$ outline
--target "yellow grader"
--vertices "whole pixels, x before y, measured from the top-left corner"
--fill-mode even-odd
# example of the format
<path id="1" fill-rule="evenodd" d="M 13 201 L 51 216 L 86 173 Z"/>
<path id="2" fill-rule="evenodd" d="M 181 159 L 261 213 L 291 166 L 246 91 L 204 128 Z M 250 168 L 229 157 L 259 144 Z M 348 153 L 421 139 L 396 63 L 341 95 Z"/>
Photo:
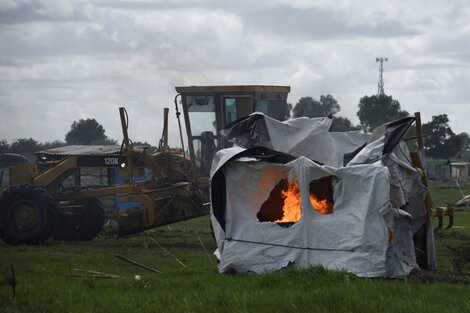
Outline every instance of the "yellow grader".
<path id="1" fill-rule="evenodd" d="M 159 148 L 154 154 L 147 153 L 145 149 L 134 147 L 128 135 L 128 118 L 125 108 L 119 108 L 123 137 L 123 142 L 117 153 L 96 152 L 107 148 L 99 147 L 90 154 L 64 153 L 57 157 L 51 158 L 39 152 L 37 161 L 18 164 L 8 168 L 9 183 L 0 200 L 0 238 L 9 244 L 38 244 L 50 238 L 66 241 L 88 241 L 98 235 L 105 220 L 103 205 L 99 199 L 112 197 L 118 201 L 132 203 L 131 207 L 115 212 L 118 228 L 118 236 L 125 236 L 156 227 L 208 214 L 209 210 L 208 202 L 209 196 L 208 185 L 210 168 L 214 153 L 220 149 L 228 147 L 232 144 L 222 137 L 221 130 L 227 125 L 256 111 L 280 120 L 284 119 L 287 107 L 286 99 L 290 88 L 286 86 L 202 86 L 176 87 L 175 106 L 182 148 L 172 149 L 168 147 L 168 109 L 165 109 L 163 133 Z M 83 186 L 80 181 L 80 170 L 85 167 L 117 168 L 126 181 L 120 184 L 109 184 L 105 186 Z M 133 179 L 142 175 L 143 170 L 152 172 L 149 179 L 138 182 Z M 182 112 L 185 127 L 187 148 L 185 148 L 180 116 Z"/>

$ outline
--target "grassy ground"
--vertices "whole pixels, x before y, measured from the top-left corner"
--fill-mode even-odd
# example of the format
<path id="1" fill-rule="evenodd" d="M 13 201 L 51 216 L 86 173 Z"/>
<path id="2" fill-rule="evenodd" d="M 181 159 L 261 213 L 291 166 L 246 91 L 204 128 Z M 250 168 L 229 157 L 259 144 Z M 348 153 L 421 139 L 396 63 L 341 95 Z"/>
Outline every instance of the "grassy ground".
<path id="1" fill-rule="evenodd" d="M 470 312 L 470 277 L 468 264 L 460 264 L 455 251 L 465 246 L 470 247 L 470 210 L 457 210 L 454 229 L 437 232 L 436 236 L 439 272 L 431 275 L 417 275 L 404 280 L 360 279 L 344 272 L 328 272 L 320 268 L 298 271 L 291 268 L 264 275 L 243 274 L 239 275 L 218 274 L 215 257 L 205 252 L 204 248 L 211 252 L 216 248 L 209 231 L 209 219 L 205 217 L 150 231 L 131 238 L 117 240 L 110 236 L 103 235 L 90 242 L 64 243 L 51 240 L 40 246 L 20 246 L 12 247 L 0 242 L 0 312 L 367 312 Z M 455 184 L 435 183 L 430 184 L 436 204 L 443 205 L 458 200 L 461 194 Z M 119 275 L 117 279 L 94 278 L 89 276 L 77 277 L 69 275 L 79 273 L 73 269 L 91 270 Z M 117 259 L 117 254 L 155 268 L 162 273 L 153 273 Z M 13 263 L 17 276 L 16 301 L 12 295 L 12 288 L 8 281 Z M 463 183 L 464 193 L 470 195 L 470 183 Z M 135 280 L 135 275 L 141 275 L 141 280 Z"/>
<path id="2" fill-rule="evenodd" d="M 469 272 L 470 268 L 470 207 L 456 207 L 454 227 L 448 230 L 441 230 L 436 233 L 436 251 L 438 258 L 439 271 L 459 271 L 463 270 L 467 272 L 467 277 L 470 278 Z M 452 205 L 462 198 L 462 194 L 466 195 L 470 195 L 470 180 L 460 181 L 458 185 L 454 182 L 440 182 L 434 181 L 430 182 L 430 188 L 434 203 L 438 206 L 443 206 Z M 448 222 L 448 218 L 444 217 L 444 227 Z M 434 223 L 436 226 L 436 219 Z"/>

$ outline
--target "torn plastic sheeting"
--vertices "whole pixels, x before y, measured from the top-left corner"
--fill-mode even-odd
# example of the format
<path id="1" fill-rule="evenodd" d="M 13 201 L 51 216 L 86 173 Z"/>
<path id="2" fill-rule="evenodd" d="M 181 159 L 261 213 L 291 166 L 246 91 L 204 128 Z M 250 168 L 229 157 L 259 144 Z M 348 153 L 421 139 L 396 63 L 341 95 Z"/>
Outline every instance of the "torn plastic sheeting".
<path id="1" fill-rule="evenodd" d="M 299 268 L 304 268 L 314 265 L 321 265 L 328 269 L 343 270 L 367 277 L 386 276 L 386 254 L 388 247 L 388 230 L 393 228 L 393 220 L 391 208 L 388 203 L 388 171 L 380 163 L 338 169 L 328 166 L 320 165 L 302 156 L 287 164 L 278 164 L 233 160 L 221 169 L 226 177 L 225 233 L 217 222 L 214 225 L 220 256 L 219 271 L 224 272 L 233 270 L 237 272 L 250 271 L 258 273 L 276 270 L 291 264 Z M 273 222 L 262 223 L 258 221 L 256 215 L 275 183 L 283 178 L 299 181 L 301 192 L 301 204 L 302 215 L 300 221 L 289 227 L 285 228 Z M 334 184 L 334 214 L 322 215 L 315 211 L 308 199 L 308 184 L 312 180 L 331 175 L 337 178 Z M 213 207 L 214 212 L 220 208 Z M 362 184 L 356 184 L 359 179 Z"/>
<path id="2" fill-rule="evenodd" d="M 228 125 L 222 133 L 231 141 L 241 147 L 248 149 L 254 147 L 262 146 L 276 151 L 280 151 L 298 157 L 303 156 L 321 163 L 339 167 L 343 165 L 344 155 L 352 152 L 367 143 L 370 135 L 359 131 L 345 132 L 343 133 L 329 132 L 333 120 L 327 117 L 321 118 L 310 118 L 302 117 L 281 122 L 266 116 L 260 113 L 254 113 L 247 117 Z"/>

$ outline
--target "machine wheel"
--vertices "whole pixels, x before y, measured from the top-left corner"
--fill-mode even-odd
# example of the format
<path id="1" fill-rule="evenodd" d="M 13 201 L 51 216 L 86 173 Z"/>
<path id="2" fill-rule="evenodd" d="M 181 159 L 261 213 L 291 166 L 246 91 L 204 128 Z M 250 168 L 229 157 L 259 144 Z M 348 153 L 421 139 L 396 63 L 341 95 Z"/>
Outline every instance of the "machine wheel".
<path id="1" fill-rule="evenodd" d="M 37 244 L 46 241 L 54 230 L 56 223 L 56 201 L 45 189 L 32 185 L 19 185 L 11 188 L 3 193 L 2 206 L 0 213 L 0 224 L 2 239 L 7 243 L 12 245 L 23 244 Z"/>
<path id="2" fill-rule="evenodd" d="M 84 200 L 86 207 L 85 213 L 86 219 L 82 220 L 84 223 L 81 228 L 78 232 L 78 240 L 83 241 L 87 241 L 91 240 L 97 236 L 100 232 L 104 224 L 105 219 L 105 215 L 103 206 L 101 202 L 95 198 Z"/>
<path id="3" fill-rule="evenodd" d="M 98 199 L 94 198 L 86 199 L 79 202 L 85 207 L 72 219 L 67 222 L 61 222 L 58 230 L 53 238 L 57 240 L 66 241 L 87 241 L 91 240 L 97 236 L 101 230 L 104 224 L 105 216 L 103 205 Z"/>

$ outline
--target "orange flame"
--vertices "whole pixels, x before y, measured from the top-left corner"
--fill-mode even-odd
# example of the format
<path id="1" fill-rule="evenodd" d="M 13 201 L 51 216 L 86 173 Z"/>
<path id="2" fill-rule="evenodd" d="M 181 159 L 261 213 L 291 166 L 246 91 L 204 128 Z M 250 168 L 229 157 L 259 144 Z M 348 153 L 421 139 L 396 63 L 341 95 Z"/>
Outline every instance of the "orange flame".
<path id="1" fill-rule="evenodd" d="M 299 185 L 297 180 L 293 183 L 288 183 L 288 189 L 282 191 L 282 196 L 284 200 L 284 204 L 282 209 L 283 213 L 282 219 L 277 220 L 274 222 L 281 223 L 296 222 L 300 220 L 301 215 L 300 202 L 300 190 Z"/>
<path id="2" fill-rule="evenodd" d="M 283 208 L 282 209 L 283 213 L 283 217 L 275 222 L 280 223 L 284 223 L 295 222 L 299 221 L 301 217 L 300 194 L 300 190 L 298 180 L 292 183 L 288 183 L 288 189 L 282 191 L 282 197 L 284 200 Z M 310 200 L 313 207 L 321 214 L 332 214 L 332 206 L 326 199 L 318 200 L 314 195 L 310 194 Z"/>
<path id="3" fill-rule="evenodd" d="M 311 193 L 310 196 L 310 200 L 313 207 L 321 214 L 330 214 L 332 213 L 332 209 L 327 199 L 319 200 L 315 198 Z"/>

